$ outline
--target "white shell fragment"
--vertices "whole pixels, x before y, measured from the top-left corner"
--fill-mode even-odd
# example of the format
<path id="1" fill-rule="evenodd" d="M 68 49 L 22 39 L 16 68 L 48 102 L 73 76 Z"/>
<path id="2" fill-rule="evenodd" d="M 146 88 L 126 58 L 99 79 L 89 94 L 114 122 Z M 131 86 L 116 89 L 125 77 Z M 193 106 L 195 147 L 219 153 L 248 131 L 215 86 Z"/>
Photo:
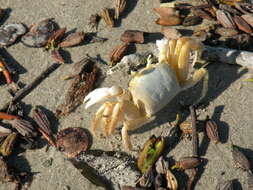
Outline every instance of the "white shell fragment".
<path id="1" fill-rule="evenodd" d="M 10 45 L 14 43 L 18 37 L 24 34 L 25 34 L 26 30 L 25 26 L 21 23 L 11 23 L 9 24 L 3 25 L 0 29 L 0 46 L 6 46 Z"/>

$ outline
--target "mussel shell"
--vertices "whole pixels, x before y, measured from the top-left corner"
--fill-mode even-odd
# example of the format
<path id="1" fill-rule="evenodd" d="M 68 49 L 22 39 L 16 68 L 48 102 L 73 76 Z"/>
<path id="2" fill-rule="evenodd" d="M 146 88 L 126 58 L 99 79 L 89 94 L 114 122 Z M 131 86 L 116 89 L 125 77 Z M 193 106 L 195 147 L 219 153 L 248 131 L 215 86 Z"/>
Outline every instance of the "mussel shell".
<path id="1" fill-rule="evenodd" d="M 51 34 L 50 35 L 48 34 L 37 34 L 30 33 L 26 34 L 26 35 L 22 37 L 21 42 L 26 46 L 31 47 L 35 47 L 39 48 L 40 47 L 44 47 L 46 45 Z"/>
<path id="2" fill-rule="evenodd" d="M 49 38 L 54 32 L 57 28 L 56 23 L 52 21 L 54 20 L 52 19 L 46 19 L 44 20 L 43 20 L 38 23 L 31 26 L 30 29 L 29 33 L 22 37 L 21 42 L 25 45 L 29 47 L 44 47 L 47 43 Z"/>
<path id="3" fill-rule="evenodd" d="M 7 46 L 13 44 L 19 36 L 24 35 L 26 31 L 26 27 L 21 23 L 10 23 L 5 25 L 0 28 L 0 45 L 3 46 Z"/>

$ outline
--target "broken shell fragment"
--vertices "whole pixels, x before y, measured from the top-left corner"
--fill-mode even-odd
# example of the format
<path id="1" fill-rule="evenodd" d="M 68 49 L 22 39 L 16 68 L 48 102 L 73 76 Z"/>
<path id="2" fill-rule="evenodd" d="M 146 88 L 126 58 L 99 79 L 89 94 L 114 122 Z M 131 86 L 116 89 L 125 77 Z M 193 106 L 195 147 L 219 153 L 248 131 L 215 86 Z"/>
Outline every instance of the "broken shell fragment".
<path id="1" fill-rule="evenodd" d="M 154 135 L 152 136 L 151 136 L 145 144 L 142 151 L 139 156 L 137 163 L 138 168 L 140 169 L 142 173 L 144 173 L 154 164 L 161 154 L 164 148 L 164 139 L 165 138 L 161 137 L 156 138 Z"/>
<path id="2" fill-rule="evenodd" d="M 196 157 L 185 157 L 181 158 L 178 162 L 177 160 L 176 164 L 171 168 L 174 169 L 176 168 L 184 170 L 187 169 L 191 169 L 196 167 L 201 163 L 201 159 L 200 159 Z"/>
<path id="3" fill-rule="evenodd" d="M 23 136 L 28 137 L 33 137 L 37 136 L 37 131 L 36 133 L 35 129 L 29 121 L 22 119 L 13 119 L 15 120 L 10 120 L 9 122 L 12 126 L 14 128 Z"/>
<path id="4" fill-rule="evenodd" d="M 56 147 L 56 144 L 54 139 L 52 135 L 52 132 L 50 127 L 50 123 L 46 115 L 40 108 L 36 107 L 32 112 L 32 116 L 35 122 L 37 123 L 39 132 L 43 135 L 46 140 L 53 146 Z"/>
<path id="5" fill-rule="evenodd" d="M 216 13 L 217 20 L 220 22 L 223 27 L 227 28 L 231 28 L 236 29 L 236 27 L 231 15 L 230 14 L 229 12 L 220 10 L 217 10 Z"/>
<path id="6" fill-rule="evenodd" d="M 174 28 L 162 28 L 161 32 L 162 32 L 164 36 L 168 39 L 178 39 L 183 35 L 179 32 L 180 31 Z"/>
<path id="7" fill-rule="evenodd" d="M 226 180 L 228 181 L 223 181 L 218 183 L 215 190 L 233 190 L 234 189 L 233 186 L 233 180 Z"/>
<path id="8" fill-rule="evenodd" d="M 207 119 L 205 126 L 206 132 L 207 135 L 210 140 L 211 141 L 215 144 L 216 144 L 220 141 L 218 131 L 218 127 L 216 123 L 214 123 L 216 122 L 210 119 Z"/>
<path id="9" fill-rule="evenodd" d="M 156 20 L 156 24 L 164 26 L 175 26 L 181 24 L 181 19 L 177 16 L 172 15 L 172 16 L 167 17 L 163 17 Z"/>
<path id="10" fill-rule="evenodd" d="M 168 188 L 172 190 L 177 190 L 178 188 L 178 183 L 176 178 L 172 172 L 168 169 L 166 173 L 167 185 Z"/>
<path id="11" fill-rule="evenodd" d="M 57 143 L 57 149 L 65 153 L 67 157 L 71 158 L 74 157 L 75 157 L 82 152 L 87 150 L 88 148 L 88 137 L 84 129 L 75 127 L 76 128 L 67 128 L 62 130 L 57 133 L 57 140 L 56 145 Z"/>
<path id="12" fill-rule="evenodd" d="M 23 44 L 29 47 L 43 47 L 46 45 L 47 45 L 49 37 L 51 36 L 56 29 L 56 25 L 54 21 L 53 23 L 53 19 L 45 19 L 33 25 L 30 28 L 29 32 L 25 35 L 23 36 L 21 40 Z"/>
<path id="13" fill-rule="evenodd" d="M 110 62 L 110 66 L 112 66 L 119 62 L 123 57 L 124 56 L 125 56 L 130 44 L 128 43 L 124 43 L 118 46 L 111 52 L 109 56 Z"/>
<path id="14" fill-rule="evenodd" d="M 233 18 L 233 19 L 239 30 L 243 31 L 247 33 L 252 33 L 252 30 L 249 25 L 242 17 L 235 15 Z"/>
<path id="15" fill-rule="evenodd" d="M 101 16 L 104 21 L 105 22 L 107 26 L 112 27 L 114 27 L 114 21 L 110 13 L 108 8 L 104 8 L 101 13 Z"/>
<path id="16" fill-rule="evenodd" d="M 4 156 L 9 156 L 12 152 L 14 145 L 16 141 L 17 135 L 17 133 L 16 133 L 12 132 L 14 133 L 9 134 L 6 138 L 2 143 L 0 146 L 0 153 Z"/>
<path id="17" fill-rule="evenodd" d="M 126 30 L 121 36 L 121 41 L 128 43 L 144 43 L 144 32 L 136 30 Z"/>
<path id="18" fill-rule="evenodd" d="M 70 47 L 80 44 L 84 39 L 86 35 L 84 32 L 74 32 L 76 33 L 71 34 L 64 39 L 63 40 L 59 45 L 59 47 L 65 48 L 66 47 Z"/>
<path id="19" fill-rule="evenodd" d="M 3 25 L 0 29 L 0 46 L 7 46 L 13 44 L 16 40 L 19 37 L 24 34 L 25 34 L 26 30 L 25 26 L 21 23 L 11 23 L 9 24 Z"/>
<path id="20" fill-rule="evenodd" d="M 60 50 L 59 52 L 60 49 L 55 49 L 51 51 L 51 54 L 52 58 L 60 64 L 64 64 L 65 62 L 65 61 L 60 53 Z"/>
<path id="21" fill-rule="evenodd" d="M 244 170 L 249 171 L 250 171 L 250 163 L 247 157 L 239 150 L 237 146 L 233 145 L 232 146 L 232 156 L 234 161 L 236 165 L 237 166 Z"/>
<path id="22" fill-rule="evenodd" d="M 160 7 L 158 8 L 153 8 L 153 10 L 160 16 L 158 17 L 165 18 L 173 15 L 174 16 L 179 16 L 179 12 L 175 10 L 177 9 L 170 7 Z"/>
<path id="23" fill-rule="evenodd" d="M 215 31 L 216 33 L 224 37 L 229 37 L 234 36 L 238 34 L 238 31 L 234 29 L 230 28 L 218 27 Z"/>
<path id="24" fill-rule="evenodd" d="M 9 135 L 12 131 L 11 129 L 6 128 L 2 126 L 0 126 L 0 137 L 4 137 Z"/>
<path id="25" fill-rule="evenodd" d="M 151 187 L 154 181 L 155 175 L 154 177 L 154 172 L 152 167 L 151 167 L 144 173 L 143 174 L 138 180 L 140 186 L 143 187 L 147 187 L 145 188 Z"/>

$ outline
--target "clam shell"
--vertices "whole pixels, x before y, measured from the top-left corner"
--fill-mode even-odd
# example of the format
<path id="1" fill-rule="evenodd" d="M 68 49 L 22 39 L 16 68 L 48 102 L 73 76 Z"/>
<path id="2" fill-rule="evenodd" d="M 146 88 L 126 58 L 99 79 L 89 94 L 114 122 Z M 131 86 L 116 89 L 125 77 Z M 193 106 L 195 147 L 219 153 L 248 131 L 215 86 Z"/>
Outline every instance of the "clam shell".
<path id="1" fill-rule="evenodd" d="M 18 37 L 24 34 L 25 34 L 26 30 L 25 26 L 21 23 L 12 23 L 4 25 L 0 28 L 0 45 L 2 46 L 6 46 L 10 45 L 14 43 Z"/>
<path id="2" fill-rule="evenodd" d="M 182 35 L 177 29 L 173 28 L 162 28 L 162 32 L 164 36 L 168 39 L 177 39 L 181 37 Z"/>
<path id="3" fill-rule="evenodd" d="M 230 28 L 218 27 L 220 28 L 217 28 L 215 32 L 220 35 L 224 37 L 229 37 L 234 36 L 238 34 L 238 31 L 234 29 Z"/>

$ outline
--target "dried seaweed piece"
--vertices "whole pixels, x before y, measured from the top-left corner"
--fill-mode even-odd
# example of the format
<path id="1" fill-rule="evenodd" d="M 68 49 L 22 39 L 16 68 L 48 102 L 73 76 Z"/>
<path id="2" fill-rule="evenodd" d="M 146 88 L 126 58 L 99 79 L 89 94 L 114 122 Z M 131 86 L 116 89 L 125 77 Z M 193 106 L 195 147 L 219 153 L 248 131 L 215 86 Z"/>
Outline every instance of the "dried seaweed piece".
<path id="1" fill-rule="evenodd" d="M 12 126 L 14 128 L 22 135 L 26 137 L 33 137 L 37 136 L 37 131 L 36 133 L 35 129 L 29 121 L 22 119 L 13 119 L 15 120 L 10 120 L 9 122 Z"/>
<path id="2" fill-rule="evenodd" d="M 55 139 L 54 139 L 52 135 L 52 131 L 50 127 L 50 123 L 46 115 L 40 108 L 36 107 L 32 112 L 32 116 L 34 120 L 37 124 L 39 126 L 38 129 L 49 143 L 53 146 L 56 147 Z"/>
<path id="3" fill-rule="evenodd" d="M 88 148 L 88 137 L 86 133 L 83 128 L 79 128 L 75 127 L 76 128 L 67 128 L 62 130 L 57 133 L 57 147 L 60 151 L 64 152 L 67 156 L 67 157 L 71 158 L 75 157 L 82 152 L 87 150 Z"/>
<path id="4" fill-rule="evenodd" d="M 112 17 L 108 8 L 104 8 L 101 13 L 101 17 L 102 17 L 107 26 L 112 27 L 114 27 L 114 21 Z"/>
<path id="5" fill-rule="evenodd" d="M 4 156 L 9 156 L 12 152 L 14 147 L 15 141 L 16 143 L 17 133 L 12 132 L 14 133 L 9 134 L 6 138 L 2 143 L 0 146 L 0 153 Z"/>
<path id="6" fill-rule="evenodd" d="M 120 18 L 118 17 L 122 14 L 126 7 L 127 1 L 128 0 L 115 0 L 115 17 L 113 18 L 118 19 Z"/>
<path id="7" fill-rule="evenodd" d="M 97 32 L 99 22 L 101 18 L 98 14 L 93 14 L 89 17 L 89 21 L 88 25 L 90 25 L 91 29 L 94 29 L 94 27 Z"/>
<path id="8" fill-rule="evenodd" d="M 96 80 L 98 76 L 98 72 L 99 70 L 97 66 L 95 66 L 93 61 L 89 58 L 85 58 L 80 61 L 74 64 L 73 66 L 73 70 L 71 78 L 73 78 L 71 84 L 70 88 L 69 88 L 65 97 L 65 103 L 61 105 L 59 109 L 57 109 L 57 117 L 63 116 L 67 115 L 83 102 L 84 97 L 92 90 L 95 84 Z"/>

